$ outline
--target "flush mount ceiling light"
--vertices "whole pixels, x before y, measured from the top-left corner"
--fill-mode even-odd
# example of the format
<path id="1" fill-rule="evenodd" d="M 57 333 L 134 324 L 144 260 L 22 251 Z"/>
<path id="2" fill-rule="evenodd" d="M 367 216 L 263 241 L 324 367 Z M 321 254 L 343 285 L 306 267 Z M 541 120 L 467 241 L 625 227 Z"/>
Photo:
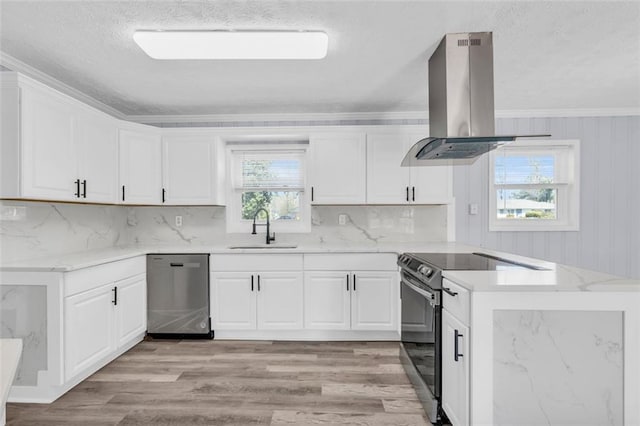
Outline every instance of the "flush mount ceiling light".
<path id="1" fill-rule="evenodd" d="M 155 59 L 165 59 L 182 60 L 193 59 L 197 60 L 208 59 L 323 59 L 327 53 L 328 39 L 327 34 L 321 31 L 190 31 L 179 30 L 163 31 L 141 30 L 135 32 L 133 38 L 146 54 Z"/>

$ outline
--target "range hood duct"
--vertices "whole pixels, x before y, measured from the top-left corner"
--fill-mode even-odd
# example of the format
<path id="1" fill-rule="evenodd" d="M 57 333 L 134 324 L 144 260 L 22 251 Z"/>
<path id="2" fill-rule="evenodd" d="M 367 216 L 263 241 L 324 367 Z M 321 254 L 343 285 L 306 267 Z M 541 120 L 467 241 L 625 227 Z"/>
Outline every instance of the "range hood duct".
<path id="1" fill-rule="evenodd" d="M 479 156 L 518 138 L 547 137 L 551 135 L 535 135 L 517 136 L 513 135 L 495 136 L 494 94 L 492 32 L 446 34 L 429 60 L 428 66 L 429 110 L 430 136 L 417 142 L 408 152 L 402 162 L 401 166 L 418 166 L 468 164 L 475 162 Z"/>

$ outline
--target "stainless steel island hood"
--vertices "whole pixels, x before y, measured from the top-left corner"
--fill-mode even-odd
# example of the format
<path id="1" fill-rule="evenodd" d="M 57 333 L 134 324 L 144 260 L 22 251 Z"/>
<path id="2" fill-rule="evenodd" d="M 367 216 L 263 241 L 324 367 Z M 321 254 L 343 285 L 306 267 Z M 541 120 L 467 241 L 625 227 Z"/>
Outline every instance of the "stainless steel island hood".
<path id="1" fill-rule="evenodd" d="M 517 138 L 546 137 L 551 135 L 528 135 L 524 136 L 506 135 L 495 136 L 493 61 L 492 32 L 446 34 L 429 60 L 429 119 L 431 136 L 417 142 L 408 152 L 402 162 L 401 166 L 418 166 L 468 164 L 475 162 L 479 156 Z"/>

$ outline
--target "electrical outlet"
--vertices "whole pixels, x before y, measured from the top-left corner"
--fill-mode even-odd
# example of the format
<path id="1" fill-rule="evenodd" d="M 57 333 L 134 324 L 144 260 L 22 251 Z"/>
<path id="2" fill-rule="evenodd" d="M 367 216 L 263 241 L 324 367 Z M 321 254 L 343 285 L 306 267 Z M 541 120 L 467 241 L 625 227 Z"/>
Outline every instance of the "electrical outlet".
<path id="1" fill-rule="evenodd" d="M 474 203 L 470 203 L 472 204 L 469 204 L 469 214 L 472 215 L 477 215 L 478 213 L 478 204 Z"/>
<path id="2" fill-rule="evenodd" d="M 181 227 L 183 224 L 183 220 L 182 216 L 175 216 L 175 223 L 176 227 Z"/>
<path id="3" fill-rule="evenodd" d="M 339 225 L 346 225 L 347 214 L 340 214 L 338 218 Z"/>

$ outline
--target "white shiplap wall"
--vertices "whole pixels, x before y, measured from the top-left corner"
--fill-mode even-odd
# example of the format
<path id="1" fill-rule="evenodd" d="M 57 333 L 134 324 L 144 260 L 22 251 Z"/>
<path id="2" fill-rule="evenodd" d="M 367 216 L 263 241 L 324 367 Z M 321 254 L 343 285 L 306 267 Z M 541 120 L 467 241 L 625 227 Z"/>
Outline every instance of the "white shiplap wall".
<path id="1" fill-rule="evenodd" d="M 456 233 L 457 241 L 556 262 L 633 278 L 640 278 L 640 116 L 622 117 L 532 118 L 503 118 L 497 120 L 497 134 L 525 134 L 550 133 L 554 139 L 579 139 L 581 151 L 581 187 L 580 230 L 576 232 L 489 232 L 488 227 L 488 198 L 489 156 L 485 155 L 471 166 L 455 166 L 454 171 L 454 194 L 456 198 Z M 479 215 L 468 215 L 468 203 L 478 203 Z"/>

